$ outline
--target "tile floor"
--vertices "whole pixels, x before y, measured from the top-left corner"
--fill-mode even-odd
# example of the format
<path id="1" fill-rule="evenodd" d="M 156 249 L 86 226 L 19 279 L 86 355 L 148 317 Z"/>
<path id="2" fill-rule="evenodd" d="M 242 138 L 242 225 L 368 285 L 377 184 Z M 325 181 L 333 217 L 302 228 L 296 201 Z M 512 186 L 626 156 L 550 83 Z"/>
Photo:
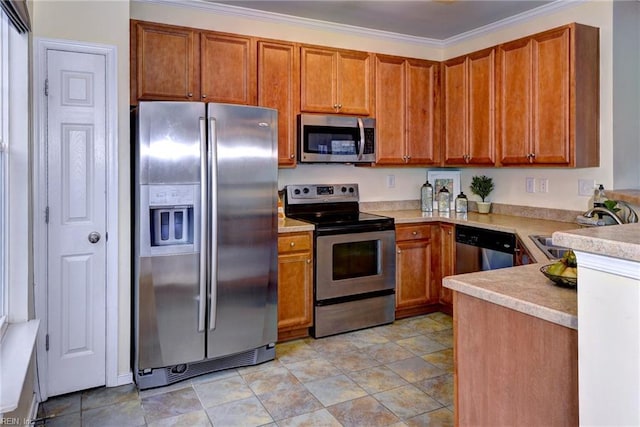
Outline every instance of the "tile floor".
<path id="1" fill-rule="evenodd" d="M 138 392 L 134 385 L 111 388 L 99 388 L 52 398 L 40 405 L 37 425 L 74 427 L 131 426 L 281 426 L 453 426 L 453 342 L 451 317 L 442 313 L 433 314 L 400 320 L 392 324 L 316 340 L 309 338 L 278 344 L 276 348 L 276 359 L 261 365 L 228 370 L 202 376 L 165 387 Z"/>

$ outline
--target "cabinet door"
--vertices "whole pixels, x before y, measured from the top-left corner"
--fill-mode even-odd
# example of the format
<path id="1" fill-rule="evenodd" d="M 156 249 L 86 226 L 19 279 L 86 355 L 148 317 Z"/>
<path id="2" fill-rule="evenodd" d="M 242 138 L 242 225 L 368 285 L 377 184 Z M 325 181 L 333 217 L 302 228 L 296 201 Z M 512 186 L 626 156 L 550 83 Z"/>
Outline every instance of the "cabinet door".
<path id="1" fill-rule="evenodd" d="M 533 146 L 532 151 L 535 155 L 533 163 L 565 165 L 569 163 L 570 127 L 570 65 L 570 28 L 563 28 L 556 31 L 548 32 L 534 38 L 532 42 L 533 74 L 532 96 L 533 100 L 532 117 L 532 136 Z"/>
<path id="2" fill-rule="evenodd" d="M 500 155 L 500 163 L 506 165 L 529 164 L 531 148 L 531 140 L 530 123 L 532 100 L 531 90 L 532 50 L 532 42 L 528 39 L 524 39 L 505 44 L 499 47 L 498 54 L 499 71 L 498 76 L 498 87 L 499 109 L 498 116 Z"/>
<path id="3" fill-rule="evenodd" d="M 137 21 L 131 21 L 131 103 L 136 105 L 138 100 L 179 100 L 186 101 L 199 99 L 199 42 L 198 33 L 192 29 Z"/>
<path id="4" fill-rule="evenodd" d="M 337 94 L 338 112 L 345 114 L 363 115 L 368 117 L 371 107 L 371 63 L 370 56 L 367 52 L 347 51 L 339 51 L 337 55 Z"/>
<path id="5" fill-rule="evenodd" d="M 278 109 L 278 163 L 280 167 L 292 167 L 296 165 L 296 117 L 298 113 L 299 85 L 299 58 L 297 45 L 290 43 L 264 40 L 258 42 L 258 105 Z"/>
<path id="6" fill-rule="evenodd" d="M 440 283 L 440 302 L 446 306 L 446 309 L 450 310 L 453 302 L 453 291 L 442 286 L 442 278 L 456 274 L 455 273 L 455 240 L 454 225 L 450 224 L 442 223 L 440 225 L 440 268 L 441 276 L 439 281 Z"/>
<path id="7" fill-rule="evenodd" d="M 432 165 L 440 162 L 439 115 L 439 66 L 436 62 L 407 59 L 406 64 L 406 129 L 406 147 L 408 163 L 414 165 Z"/>
<path id="8" fill-rule="evenodd" d="M 335 113 L 337 105 L 337 84 L 336 79 L 337 55 L 334 50 L 303 46 L 301 49 L 301 110 L 307 112 Z"/>
<path id="9" fill-rule="evenodd" d="M 310 232 L 283 234 L 278 237 L 278 341 L 308 336 L 308 329 L 313 323 L 313 285 L 312 236 Z"/>
<path id="10" fill-rule="evenodd" d="M 205 102 L 217 102 L 252 105 L 256 105 L 256 69 L 255 40 L 248 37 L 237 36 L 212 32 L 201 32 L 201 99 Z"/>
<path id="11" fill-rule="evenodd" d="M 401 225 L 396 227 L 396 318 L 400 318 L 410 316 L 427 313 L 436 309 L 439 299 L 439 293 L 436 281 L 437 277 L 438 265 L 433 263 L 438 259 L 433 255 L 437 244 L 437 226 L 427 225 Z"/>
<path id="12" fill-rule="evenodd" d="M 433 288 L 432 283 L 433 278 L 431 266 L 432 252 L 432 239 L 426 240 L 407 241 L 397 242 L 397 249 L 396 268 L 397 272 L 396 285 L 396 310 L 401 311 L 402 309 L 413 308 L 426 305 L 431 303 L 438 302 L 439 297 Z"/>
<path id="13" fill-rule="evenodd" d="M 468 126 L 468 103 L 467 72 L 466 74 L 467 62 L 466 57 L 459 57 L 443 63 L 443 97 L 444 161 L 445 165 L 462 165 L 466 164 L 468 152 L 467 138 Z"/>
<path id="14" fill-rule="evenodd" d="M 311 256 L 310 252 L 295 253 L 280 254 L 278 258 L 278 329 L 283 330 L 304 327 L 308 327 L 312 325 L 312 289 L 311 283 L 312 277 L 312 271 Z"/>
<path id="15" fill-rule="evenodd" d="M 375 112 L 376 118 L 377 158 L 376 163 L 380 165 L 393 165 L 404 164 L 406 159 L 405 148 L 405 125 L 406 121 L 405 106 L 406 81 L 405 74 L 405 59 L 400 57 L 376 55 L 375 60 Z"/>
<path id="16" fill-rule="evenodd" d="M 495 166 L 495 126 L 496 122 L 495 117 L 495 49 L 489 49 L 469 55 L 467 60 L 468 82 L 468 109 L 467 124 L 468 164 Z"/>

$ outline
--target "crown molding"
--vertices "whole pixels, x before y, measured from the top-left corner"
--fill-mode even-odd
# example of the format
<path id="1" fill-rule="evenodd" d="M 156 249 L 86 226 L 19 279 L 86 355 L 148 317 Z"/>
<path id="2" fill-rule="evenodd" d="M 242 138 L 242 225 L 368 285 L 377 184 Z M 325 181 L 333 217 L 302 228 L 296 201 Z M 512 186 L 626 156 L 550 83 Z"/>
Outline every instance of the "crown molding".
<path id="1" fill-rule="evenodd" d="M 561 10 L 573 7 L 588 0 L 555 0 L 554 2 L 546 4 L 530 10 L 495 22 L 460 34 L 443 40 L 443 44 L 445 48 L 448 46 L 491 33 L 505 28 L 523 23 L 538 17 L 551 14 Z"/>
<path id="2" fill-rule="evenodd" d="M 204 0 L 132 0 L 132 2 L 161 4 L 179 7 L 199 9 L 222 15 L 233 16 L 274 23 L 296 25 L 316 30 L 328 31 L 342 34 L 402 42 L 439 48 L 444 47 L 444 42 L 440 40 L 414 36 L 386 31 L 324 21 L 246 8 L 231 5 L 215 3 Z"/>
<path id="3" fill-rule="evenodd" d="M 203 0 L 132 0 L 132 2 L 145 3 L 153 3 L 201 10 L 223 15 L 232 16 L 274 23 L 297 25 L 316 30 L 328 31 L 350 35 L 381 39 L 392 41 L 408 43 L 436 48 L 443 48 L 505 28 L 525 22 L 535 18 L 553 13 L 560 10 L 573 7 L 588 0 L 558 0 L 539 7 L 457 35 L 443 40 L 415 36 L 355 26 L 299 17 L 277 13 L 263 11 Z"/>

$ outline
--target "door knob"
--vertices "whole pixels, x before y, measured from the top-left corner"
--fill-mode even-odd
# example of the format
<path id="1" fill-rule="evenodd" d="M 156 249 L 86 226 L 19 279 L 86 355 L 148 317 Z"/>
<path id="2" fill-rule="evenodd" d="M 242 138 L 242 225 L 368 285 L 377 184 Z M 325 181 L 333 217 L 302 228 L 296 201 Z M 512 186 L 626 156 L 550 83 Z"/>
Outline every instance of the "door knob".
<path id="1" fill-rule="evenodd" d="M 88 238 L 89 242 L 93 244 L 97 243 L 100 240 L 101 236 L 99 232 L 94 231 L 94 232 L 89 233 Z"/>

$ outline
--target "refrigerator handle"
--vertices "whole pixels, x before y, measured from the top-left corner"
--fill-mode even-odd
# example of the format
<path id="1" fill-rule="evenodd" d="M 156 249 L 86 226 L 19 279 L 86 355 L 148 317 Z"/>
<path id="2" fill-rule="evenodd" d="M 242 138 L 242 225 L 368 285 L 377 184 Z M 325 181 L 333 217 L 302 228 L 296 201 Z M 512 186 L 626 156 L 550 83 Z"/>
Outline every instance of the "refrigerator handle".
<path id="1" fill-rule="evenodd" d="M 208 248 L 209 244 L 208 237 L 208 222 L 209 210 L 207 200 L 208 189 L 207 174 L 207 166 L 208 162 L 207 157 L 206 123 L 204 117 L 200 117 L 199 121 L 200 141 L 200 202 L 201 206 L 200 211 L 201 216 L 200 225 L 200 252 L 199 275 L 199 297 L 198 320 L 198 332 L 202 332 L 205 330 L 206 314 L 207 290 L 207 282 Z"/>
<path id="2" fill-rule="evenodd" d="M 208 193 L 209 197 L 208 203 L 210 211 L 209 220 L 209 240 L 208 238 L 210 253 L 208 259 L 210 279 L 210 301 L 209 324 L 209 330 L 215 330 L 216 326 L 217 306 L 217 263 L 218 259 L 217 246 L 217 173 L 217 143 L 216 118 L 209 118 L 209 132 L 208 157 L 209 183 L 210 189 Z"/>

